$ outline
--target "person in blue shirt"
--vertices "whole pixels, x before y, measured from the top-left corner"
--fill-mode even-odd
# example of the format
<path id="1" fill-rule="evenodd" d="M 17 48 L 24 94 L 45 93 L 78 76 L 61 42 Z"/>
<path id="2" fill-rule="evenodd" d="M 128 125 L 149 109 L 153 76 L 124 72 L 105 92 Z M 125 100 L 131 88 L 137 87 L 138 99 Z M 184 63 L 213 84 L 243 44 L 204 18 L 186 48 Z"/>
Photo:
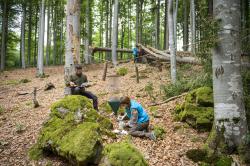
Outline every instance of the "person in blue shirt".
<path id="1" fill-rule="evenodd" d="M 133 48 L 132 52 L 133 50 L 134 62 L 134 63 L 138 62 L 139 52 L 139 48 L 138 50 L 139 46 L 137 44 L 135 48 Z"/>
<path id="2" fill-rule="evenodd" d="M 130 127 L 129 134 L 133 136 L 140 137 L 147 137 L 155 141 L 156 139 L 156 138 L 153 132 L 148 132 L 149 123 L 150 119 L 149 116 L 142 106 L 142 105 L 137 102 L 134 100 L 132 100 L 128 97 L 122 97 L 120 101 L 120 107 L 125 109 L 126 114 L 129 119 L 129 122 L 124 124 L 126 125 L 124 126 Z"/>

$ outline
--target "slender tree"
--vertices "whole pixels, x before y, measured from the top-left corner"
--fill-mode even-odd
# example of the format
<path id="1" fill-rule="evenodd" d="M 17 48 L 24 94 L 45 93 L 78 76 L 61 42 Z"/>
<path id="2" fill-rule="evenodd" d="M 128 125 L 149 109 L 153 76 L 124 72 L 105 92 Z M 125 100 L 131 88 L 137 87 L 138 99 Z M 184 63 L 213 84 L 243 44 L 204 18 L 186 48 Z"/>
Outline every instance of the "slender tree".
<path id="1" fill-rule="evenodd" d="M 191 50 L 194 55 L 195 53 L 195 42 L 196 32 L 195 23 L 196 25 L 195 20 L 195 0 L 190 0 L 190 18 L 191 22 L 190 20 L 191 24 L 190 22 L 191 26 Z"/>
<path id="2" fill-rule="evenodd" d="M 25 61 L 25 30 L 26 14 L 26 2 L 23 2 L 22 7 L 23 13 L 21 25 L 21 64 L 23 65 L 21 65 L 23 69 L 26 68 Z"/>
<path id="3" fill-rule="evenodd" d="M 51 44 L 50 29 L 50 12 L 51 8 L 50 1 L 48 1 L 47 16 L 47 38 L 46 53 L 46 65 L 49 65 L 50 57 L 50 50 Z"/>
<path id="4" fill-rule="evenodd" d="M 176 51 L 175 47 L 174 32 L 174 28 L 173 7 L 173 0 L 169 0 L 168 3 L 168 19 L 169 35 L 169 42 L 171 58 L 171 80 L 173 84 L 176 82 Z"/>
<path id="5" fill-rule="evenodd" d="M 184 17 L 183 24 L 183 50 L 186 51 L 188 50 L 188 42 L 189 44 L 188 40 L 189 42 L 188 38 L 189 34 L 188 36 L 188 10 L 187 1 L 185 0 L 183 0 L 183 19 Z"/>
<path id="6" fill-rule="evenodd" d="M 89 9 L 90 5 L 89 0 L 86 0 L 86 8 L 85 12 L 86 10 L 85 17 L 85 63 L 88 64 L 90 63 L 90 58 L 91 58 L 89 54 L 89 44 L 90 28 L 90 19 L 89 21 L 90 15 L 90 11 Z"/>
<path id="7" fill-rule="evenodd" d="M 33 13 L 32 8 L 33 10 L 32 5 L 33 5 L 31 0 L 29 3 L 29 12 L 28 27 L 28 46 L 27 50 L 28 58 L 28 65 L 32 64 L 31 63 L 31 51 L 32 47 L 31 49 L 32 35 L 32 17 Z"/>
<path id="8" fill-rule="evenodd" d="M 112 36 L 113 34 L 112 38 L 113 36 L 112 43 L 112 61 L 115 66 L 117 65 L 117 50 L 116 52 L 117 48 L 118 32 L 118 12 L 119 4 L 118 0 L 115 0 L 114 3 L 114 10 L 113 25 L 112 32 L 113 32 Z"/>
<path id="9" fill-rule="evenodd" d="M 44 59 L 44 39 L 45 23 L 45 0 L 42 0 L 40 5 L 40 9 L 39 24 L 39 35 L 38 48 L 38 52 L 37 69 L 37 76 L 43 76 L 44 74 L 43 57 Z"/>
<path id="10" fill-rule="evenodd" d="M 164 22 L 164 48 L 163 46 L 164 50 L 169 49 L 169 38 L 168 23 L 168 0 L 165 0 L 165 10 L 164 15 L 165 13 Z"/>
<path id="11" fill-rule="evenodd" d="M 227 143 L 228 147 L 233 148 L 239 146 L 246 137 L 247 132 L 247 128 L 245 110 L 243 99 L 243 92 L 242 79 L 240 71 L 241 64 L 240 29 L 240 0 L 230 0 L 224 1 L 218 0 L 214 0 L 214 15 L 219 24 L 220 30 L 218 33 L 219 41 L 216 45 L 213 50 L 213 83 L 214 101 L 215 121 L 216 129 L 217 133 L 224 137 L 225 142 Z"/>

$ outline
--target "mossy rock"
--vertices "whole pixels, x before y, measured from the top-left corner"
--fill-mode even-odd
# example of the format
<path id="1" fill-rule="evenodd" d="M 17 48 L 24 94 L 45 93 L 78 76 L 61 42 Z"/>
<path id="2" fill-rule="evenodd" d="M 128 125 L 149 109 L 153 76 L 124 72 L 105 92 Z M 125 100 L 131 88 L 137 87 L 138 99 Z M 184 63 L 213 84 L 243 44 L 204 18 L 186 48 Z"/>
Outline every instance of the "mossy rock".
<path id="1" fill-rule="evenodd" d="M 188 150 L 186 154 L 186 156 L 190 159 L 195 162 L 204 161 L 206 160 L 207 153 L 206 150 L 200 149 L 190 149 L 192 150 Z"/>
<path id="2" fill-rule="evenodd" d="M 107 145 L 104 149 L 103 154 L 103 158 L 101 163 L 100 166 L 110 166 L 108 165 L 117 166 L 146 166 L 148 165 L 142 154 L 131 144 L 126 141 L 122 141 L 124 142 L 115 143 Z"/>
<path id="3" fill-rule="evenodd" d="M 31 80 L 24 78 L 26 79 L 22 79 L 18 82 L 22 83 L 26 83 L 31 82 Z"/>
<path id="4" fill-rule="evenodd" d="M 160 126 L 156 126 L 158 125 L 154 126 L 154 130 L 153 130 L 155 135 L 157 139 L 163 139 L 165 135 L 165 133 L 166 133 L 164 128 Z"/>
<path id="5" fill-rule="evenodd" d="M 128 69 L 124 67 L 122 67 L 117 70 L 117 75 L 124 76 L 128 73 Z"/>
<path id="6" fill-rule="evenodd" d="M 231 166 L 233 161 L 231 157 L 226 156 L 223 156 L 219 157 L 219 158 L 215 163 L 214 165 L 217 166 Z"/>
<path id="7" fill-rule="evenodd" d="M 212 127 L 214 117 L 213 116 L 214 113 L 213 108 L 213 98 L 212 89 L 209 87 L 201 87 L 191 92 L 186 96 L 185 101 L 182 105 L 177 105 L 175 109 L 174 116 L 176 121 L 182 121 L 187 123 L 194 128 L 199 130 L 202 131 L 210 131 Z"/>
<path id="8" fill-rule="evenodd" d="M 206 131 L 211 129 L 212 128 L 213 120 L 213 108 L 209 107 L 197 107 L 197 106 L 192 104 L 186 103 L 184 107 L 184 111 L 183 111 L 179 113 L 180 121 L 184 121 L 186 122 L 193 127 L 199 130 L 204 130 Z"/>
<path id="9" fill-rule="evenodd" d="M 213 107 L 213 92 L 212 88 L 208 87 L 203 87 L 196 89 L 192 91 L 186 96 L 185 101 L 185 102 L 192 103 L 193 103 L 199 106 L 204 107 Z"/>
<path id="10" fill-rule="evenodd" d="M 101 156 L 102 146 L 102 135 L 104 134 L 110 136 L 107 134 L 113 126 L 110 120 L 98 114 L 92 107 L 90 100 L 85 97 L 81 96 L 67 96 L 55 103 L 51 107 L 51 111 L 50 118 L 44 125 L 40 132 L 37 143 L 29 152 L 31 159 L 37 159 L 41 151 L 48 151 L 60 156 L 68 160 L 72 164 L 76 165 L 80 165 L 97 164 Z"/>

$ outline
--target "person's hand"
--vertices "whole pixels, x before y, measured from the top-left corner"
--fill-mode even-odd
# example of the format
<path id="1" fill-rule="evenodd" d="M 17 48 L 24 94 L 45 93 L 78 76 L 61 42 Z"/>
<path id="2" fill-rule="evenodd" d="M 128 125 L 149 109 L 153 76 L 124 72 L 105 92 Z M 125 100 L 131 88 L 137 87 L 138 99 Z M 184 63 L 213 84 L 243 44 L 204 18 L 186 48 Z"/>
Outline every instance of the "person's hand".
<path id="1" fill-rule="evenodd" d="M 74 82 L 70 82 L 70 86 L 73 87 L 75 86 L 75 83 Z"/>

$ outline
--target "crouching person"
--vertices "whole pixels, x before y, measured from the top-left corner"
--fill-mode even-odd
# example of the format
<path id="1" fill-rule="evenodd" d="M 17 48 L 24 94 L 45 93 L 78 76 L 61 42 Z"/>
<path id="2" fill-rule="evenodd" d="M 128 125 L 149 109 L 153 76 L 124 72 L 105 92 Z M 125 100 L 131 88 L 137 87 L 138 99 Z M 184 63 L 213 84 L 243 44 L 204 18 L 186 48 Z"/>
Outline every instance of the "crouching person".
<path id="1" fill-rule="evenodd" d="M 155 141 L 156 139 L 156 138 L 153 132 L 148 132 L 149 123 L 149 119 L 150 120 L 148 115 L 144 109 L 139 103 L 134 100 L 132 100 L 128 97 L 122 97 L 120 103 L 120 107 L 125 109 L 127 117 L 129 118 L 129 122 L 124 124 L 126 127 L 130 127 L 129 134 L 136 137 L 147 137 Z"/>
<path id="2" fill-rule="evenodd" d="M 81 95 L 86 97 L 92 100 L 93 101 L 93 105 L 94 109 L 98 111 L 98 98 L 94 94 L 90 92 L 85 90 L 85 86 L 87 85 L 88 81 L 87 76 L 82 73 L 82 66 L 80 65 L 76 65 L 75 68 L 75 73 L 76 74 L 70 75 L 68 79 L 66 79 L 66 85 L 68 89 L 69 87 L 70 93 L 70 94 L 75 95 Z"/>

